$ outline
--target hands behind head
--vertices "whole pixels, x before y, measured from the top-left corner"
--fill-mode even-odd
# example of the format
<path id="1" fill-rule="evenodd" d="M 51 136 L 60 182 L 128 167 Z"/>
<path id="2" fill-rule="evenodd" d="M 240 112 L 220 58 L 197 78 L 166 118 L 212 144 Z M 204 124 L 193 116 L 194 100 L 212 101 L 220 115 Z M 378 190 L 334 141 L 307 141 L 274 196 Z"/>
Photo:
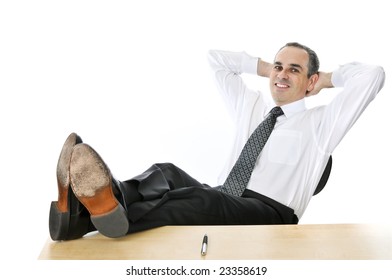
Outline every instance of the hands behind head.
<path id="1" fill-rule="evenodd" d="M 332 72 L 319 72 L 318 77 L 319 75 L 318 80 L 312 90 L 306 93 L 306 97 L 311 97 L 309 96 L 317 95 L 322 89 L 327 88 L 332 88 L 333 86 L 332 81 L 331 83 Z"/>

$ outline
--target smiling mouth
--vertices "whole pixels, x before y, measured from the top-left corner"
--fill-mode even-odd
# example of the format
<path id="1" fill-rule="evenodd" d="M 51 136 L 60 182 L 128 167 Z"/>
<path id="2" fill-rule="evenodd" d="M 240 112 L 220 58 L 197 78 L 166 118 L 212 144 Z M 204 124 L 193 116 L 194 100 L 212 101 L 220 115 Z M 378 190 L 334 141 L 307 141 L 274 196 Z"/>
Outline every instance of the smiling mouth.
<path id="1" fill-rule="evenodd" d="M 282 89 L 289 88 L 289 85 L 285 84 L 277 83 L 275 83 L 275 86 Z"/>

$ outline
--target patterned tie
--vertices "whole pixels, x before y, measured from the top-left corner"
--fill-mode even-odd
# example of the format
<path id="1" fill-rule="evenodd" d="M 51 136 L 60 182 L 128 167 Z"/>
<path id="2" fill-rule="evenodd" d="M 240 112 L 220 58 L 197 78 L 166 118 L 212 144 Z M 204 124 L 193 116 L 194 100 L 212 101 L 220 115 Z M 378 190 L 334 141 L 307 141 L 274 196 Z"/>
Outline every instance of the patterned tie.
<path id="1" fill-rule="evenodd" d="M 260 124 L 251 135 L 241 152 L 240 156 L 232 169 L 223 185 L 219 190 L 223 192 L 237 196 L 241 196 L 246 188 L 254 168 L 257 159 L 260 153 L 268 139 L 275 125 L 277 117 L 283 114 L 281 107 L 274 107 L 270 112 L 266 119 L 262 122 Z"/>

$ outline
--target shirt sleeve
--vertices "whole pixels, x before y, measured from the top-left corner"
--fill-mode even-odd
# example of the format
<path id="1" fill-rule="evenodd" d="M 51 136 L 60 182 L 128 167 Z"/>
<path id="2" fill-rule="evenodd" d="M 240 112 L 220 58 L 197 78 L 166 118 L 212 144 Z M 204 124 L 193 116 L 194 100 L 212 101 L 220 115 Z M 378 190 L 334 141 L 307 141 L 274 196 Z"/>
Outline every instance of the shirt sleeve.
<path id="1" fill-rule="evenodd" d="M 227 51 L 211 50 L 208 54 L 208 59 L 215 76 L 215 79 L 218 89 L 226 102 L 231 113 L 235 115 L 239 113 L 243 107 L 245 100 L 251 95 L 255 95 L 254 91 L 249 90 L 240 75 L 244 73 L 253 74 L 257 74 L 257 70 L 258 58 L 251 56 L 244 52 L 231 52 Z"/>
<path id="2" fill-rule="evenodd" d="M 369 104 L 383 87 L 385 78 L 385 74 L 382 67 L 353 62 L 342 66 L 333 72 L 332 77 L 332 82 L 335 87 L 343 87 L 342 91 L 327 105 L 323 108 L 318 131 L 320 136 L 322 148 L 326 153 L 331 153 L 354 124 Z"/>

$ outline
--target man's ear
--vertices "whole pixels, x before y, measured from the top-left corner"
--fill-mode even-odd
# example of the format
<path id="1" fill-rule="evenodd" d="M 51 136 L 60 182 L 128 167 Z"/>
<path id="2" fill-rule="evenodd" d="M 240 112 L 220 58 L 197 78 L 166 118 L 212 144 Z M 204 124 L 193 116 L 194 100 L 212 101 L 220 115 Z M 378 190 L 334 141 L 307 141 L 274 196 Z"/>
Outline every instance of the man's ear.
<path id="1" fill-rule="evenodd" d="M 309 83 L 307 89 L 307 93 L 313 91 L 318 80 L 319 80 L 319 76 L 317 72 L 316 74 L 313 74 L 309 79 Z"/>

